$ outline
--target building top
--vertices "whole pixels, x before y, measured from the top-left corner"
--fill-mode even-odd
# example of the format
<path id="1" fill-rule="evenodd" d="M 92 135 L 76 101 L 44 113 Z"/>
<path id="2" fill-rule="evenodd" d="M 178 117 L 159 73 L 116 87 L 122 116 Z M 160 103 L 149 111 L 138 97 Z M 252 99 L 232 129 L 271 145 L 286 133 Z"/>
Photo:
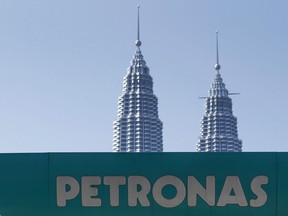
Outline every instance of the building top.
<path id="1" fill-rule="evenodd" d="M 163 152 L 162 123 L 158 116 L 158 98 L 153 93 L 153 80 L 149 73 L 149 69 L 140 50 L 142 43 L 140 40 L 140 24 L 139 11 L 140 7 L 138 5 L 137 30 L 137 39 L 135 43 L 137 49 L 134 55 L 126 75 L 123 80 L 123 91 L 118 100 L 118 113 L 117 118 L 114 122 L 113 149 L 114 152 Z"/>
<path id="2" fill-rule="evenodd" d="M 219 63 L 218 36 L 218 31 L 216 31 L 216 60 L 215 69 L 217 73 L 209 91 L 209 95 L 206 99 L 205 106 L 205 112 L 201 122 L 201 129 L 200 136 L 196 145 L 196 150 L 202 152 L 242 152 L 242 141 L 238 137 L 237 122 L 237 118 L 233 116 L 232 107 L 232 101 L 229 96 L 230 94 L 226 88 L 221 76 L 220 71 L 221 67 Z"/>

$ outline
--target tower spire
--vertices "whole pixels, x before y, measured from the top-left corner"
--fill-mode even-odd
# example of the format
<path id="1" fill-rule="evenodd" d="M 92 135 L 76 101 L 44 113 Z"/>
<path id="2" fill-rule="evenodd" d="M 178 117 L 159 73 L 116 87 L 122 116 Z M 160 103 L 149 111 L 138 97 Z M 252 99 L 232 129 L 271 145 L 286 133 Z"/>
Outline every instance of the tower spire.
<path id="1" fill-rule="evenodd" d="M 118 100 L 118 111 L 117 118 L 113 125 L 113 152 L 163 152 L 163 137 L 162 132 L 163 126 L 162 122 L 159 118 L 158 111 L 158 99 L 153 92 L 153 80 L 140 49 L 141 44 L 140 37 L 140 11 L 138 5 L 137 34 L 137 38 L 135 44 L 137 48 L 123 81 L 123 90 L 121 95 Z"/>
<path id="2" fill-rule="evenodd" d="M 216 31 L 216 60 L 215 69 L 217 73 L 209 91 L 209 95 L 205 101 L 205 111 L 201 121 L 201 129 L 200 136 L 197 142 L 196 147 L 197 151 L 202 152 L 242 152 L 242 141 L 238 137 L 237 122 L 237 118 L 233 115 L 232 108 L 232 101 L 230 97 L 229 91 L 227 90 L 219 72 L 221 67 L 219 63 L 218 38 L 218 31 Z"/>
<path id="3" fill-rule="evenodd" d="M 219 71 L 221 67 L 219 63 L 219 58 L 218 43 L 218 31 L 216 31 L 216 62 L 215 66 L 214 66 L 218 73 L 219 73 Z"/>
<path id="4" fill-rule="evenodd" d="M 137 19 L 138 17 L 137 22 L 137 41 L 136 39 L 135 43 L 139 50 L 142 43 L 140 40 L 140 5 L 137 6 L 138 10 L 138 15 Z"/>

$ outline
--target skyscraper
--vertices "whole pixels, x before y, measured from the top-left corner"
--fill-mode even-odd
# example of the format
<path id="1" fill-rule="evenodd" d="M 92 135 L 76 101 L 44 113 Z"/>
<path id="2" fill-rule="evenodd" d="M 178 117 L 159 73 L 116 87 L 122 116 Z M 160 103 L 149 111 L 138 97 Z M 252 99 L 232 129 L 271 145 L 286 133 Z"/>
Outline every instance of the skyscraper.
<path id="1" fill-rule="evenodd" d="M 116 121 L 114 123 L 113 148 L 113 152 L 163 152 L 162 127 L 162 123 L 158 116 L 158 99 L 153 93 L 153 80 L 149 73 L 149 69 L 147 66 L 140 49 L 141 44 L 140 37 L 139 10 L 139 5 L 138 8 L 138 18 L 136 48 L 136 52 L 127 71 L 127 75 L 124 77 L 123 86 L 123 92 L 118 101 L 118 113 Z"/>
<path id="2" fill-rule="evenodd" d="M 229 93 L 224 84 L 220 74 L 220 69 L 218 49 L 218 32 L 216 32 L 216 54 L 217 58 L 215 68 L 217 72 L 209 92 L 209 95 L 206 99 L 205 112 L 201 122 L 201 131 L 200 136 L 196 145 L 196 150 L 199 152 L 242 152 L 242 141 L 238 139 L 237 122 L 237 118 L 233 115 L 232 108 L 232 99 L 228 96 L 234 93 Z"/>

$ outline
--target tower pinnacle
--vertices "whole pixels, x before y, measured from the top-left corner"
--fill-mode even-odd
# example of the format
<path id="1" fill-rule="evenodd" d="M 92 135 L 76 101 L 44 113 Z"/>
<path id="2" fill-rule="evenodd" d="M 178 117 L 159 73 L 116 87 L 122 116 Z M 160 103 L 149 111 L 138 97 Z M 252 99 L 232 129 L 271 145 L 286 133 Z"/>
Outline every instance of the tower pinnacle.
<path id="1" fill-rule="evenodd" d="M 163 152 L 163 138 L 162 131 L 163 125 L 158 115 L 158 99 L 153 92 L 153 79 L 149 72 L 149 69 L 140 50 L 141 43 L 140 38 L 140 26 L 139 5 L 138 8 L 137 39 L 135 43 L 137 48 L 123 81 L 123 90 L 121 95 L 118 99 L 118 111 L 117 118 L 113 125 L 113 152 Z"/>
<path id="2" fill-rule="evenodd" d="M 138 10 L 138 14 L 137 27 L 137 41 L 136 39 L 135 43 L 139 50 L 142 43 L 140 40 L 140 5 L 137 6 Z"/>
<path id="3" fill-rule="evenodd" d="M 221 67 L 219 63 L 218 44 L 218 31 L 216 31 L 216 61 L 215 68 L 217 73 L 211 86 L 208 97 L 206 97 L 205 104 L 205 111 L 201 121 L 201 129 L 200 136 L 197 142 L 196 146 L 196 150 L 200 152 L 242 152 L 242 141 L 238 137 L 237 122 L 237 118 L 233 115 L 232 108 L 232 100 L 229 96 L 229 92 L 226 88 L 222 78 L 219 72 Z"/>
<path id="4" fill-rule="evenodd" d="M 222 68 L 221 67 L 219 63 L 219 58 L 218 43 L 218 31 L 216 31 L 216 62 L 215 66 L 214 66 L 218 73 L 220 72 L 218 71 Z"/>

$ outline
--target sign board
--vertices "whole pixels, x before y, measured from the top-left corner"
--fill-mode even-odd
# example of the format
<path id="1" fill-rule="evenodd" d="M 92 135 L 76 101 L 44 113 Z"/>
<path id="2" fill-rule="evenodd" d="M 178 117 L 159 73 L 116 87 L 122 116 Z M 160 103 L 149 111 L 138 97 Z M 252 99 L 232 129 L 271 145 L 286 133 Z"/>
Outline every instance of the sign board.
<path id="1" fill-rule="evenodd" d="M 242 216 L 288 216 L 288 153 L 48 153 L 44 154 L 0 154 L 0 216 L 36 215 L 49 216 L 93 216 L 97 215 L 106 216 L 110 215 L 141 216 L 170 216 L 174 215 L 183 216 L 193 215 L 210 216 L 221 216 L 225 215 Z"/>

